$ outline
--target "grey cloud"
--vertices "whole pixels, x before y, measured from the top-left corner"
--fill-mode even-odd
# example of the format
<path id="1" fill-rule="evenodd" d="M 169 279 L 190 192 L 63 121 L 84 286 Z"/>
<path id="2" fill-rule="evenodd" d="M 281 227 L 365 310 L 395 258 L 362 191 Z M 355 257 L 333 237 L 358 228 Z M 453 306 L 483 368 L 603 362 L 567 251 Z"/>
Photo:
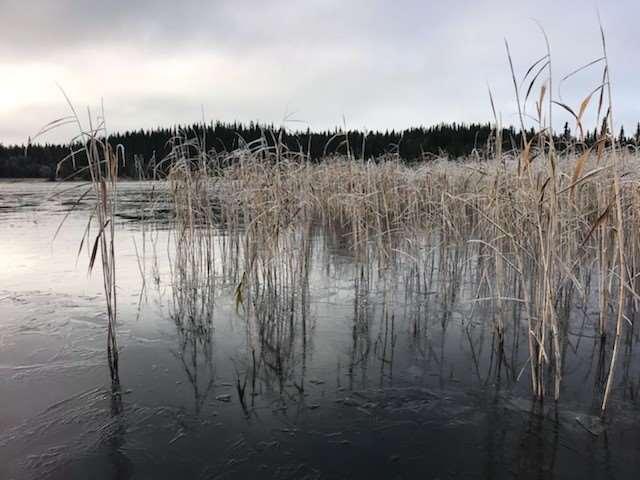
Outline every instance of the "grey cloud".
<path id="1" fill-rule="evenodd" d="M 303 2 L 277 1 L 132 0 L 124 1 L 56 0 L 0 0 L 0 64 L 58 64 L 67 76 L 81 83 L 91 81 L 83 102 L 97 101 L 103 94 L 112 114 L 112 128 L 166 124 L 198 118 L 201 103 L 214 118 L 278 122 L 285 111 L 295 111 L 315 129 L 338 124 L 343 113 L 352 127 L 395 128 L 446 121 L 490 121 L 486 82 L 492 86 L 505 123 L 514 122 L 513 94 L 502 39 L 508 37 L 518 72 L 523 74 L 529 63 L 544 53 L 544 41 L 532 17 L 539 20 L 551 38 L 556 79 L 601 54 L 596 9 L 582 1 L 539 1 L 535 2 L 451 0 L 447 1 L 309 0 Z M 614 87 L 617 120 L 628 124 L 628 130 L 639 119 L 636 87 L 640 64 L 640 39 L 634 26 L 640 7 L 634 0 L 601 3 L 600 8 L 607 32 Z M 146 64 L 165 64 L 167 70 L 181 68 L 192 59 L 200 65 L 209 58 L 223 66 L 218 70 L 204 68 L 177 75 L 175 90 L 171 90 L 171 80 L 140 74 Z M 0 134 L 15 140 L 17 132 L 29 129 L 5 125 L 21 115 L 20 125 L 34 124 L 37 105 L 26 103 L 5 114 L 0 111 Z M 599 81 L 596 70 L 579 75 L 562 86 L 563 99 L 574 106 Z M 99 69 L 102 57 L 109 58 L 122 73 L 121 85 L 111 78 L 107 84 L 89 70 Z M 558 111 L 556 125 L 567 119 Z"/>

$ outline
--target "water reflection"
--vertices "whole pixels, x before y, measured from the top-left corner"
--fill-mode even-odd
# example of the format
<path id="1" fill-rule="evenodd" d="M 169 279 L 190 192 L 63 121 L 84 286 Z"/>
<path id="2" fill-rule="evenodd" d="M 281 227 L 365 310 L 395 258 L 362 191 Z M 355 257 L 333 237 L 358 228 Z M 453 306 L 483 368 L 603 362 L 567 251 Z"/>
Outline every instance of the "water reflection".
<path id="1" fill-rule="evenodd" d="M 201 233 L 196 233 L 198 241 L 196 246 L 187 244 L 182 238 L 177 241 L 179 247 L 171 269 L 171 306 L 169 315 L 176 327 L 177 348 L 173 354 L 179 359 L 193 392 L 195 414 L 199 415 L 214 387 L 215 379 L 215 371 L 213 361 L 213 324 L 215 299 L 214 280 L 210 256 L 211 246 L 210 239 L 203 240 Z"/>
<path id="2" fill-rule="evenodd" d="M 238 387 L 243 405 L 245 405 L 244 390 L 248 378 L 251 378 L 251 403 L 257 394 L 256 379 L 260 380 L 259 388 L 269 392 L 275 392 L 290 399 L 297 397 L 304 398 L 306 369 L 308 358 L 312 349 L 309 338 L 314 326 L 314 320 L 310 312 L 309 276 L 312 269 L 312 239 L 309 227 L 301 232 L 295 232 L 289 237 L 282 239 L 289 249 L 295 249 L 296 255 L 283 261 L 281 258 L 257 259 L 256 251 L 252 256 L 254 262 L 258 262 L 258 268 L 249 273 L 249 282 L 244 290 L 244 298 L 241 309 L 246 328 L 247 353 L 244 360 L 245 370 L 242 388 Z"/>
<path id="3" fill-rule="evenodd" d="M 513 464 L 515 475 L 519 478 L 546 478 L 553 476 L 559 445 L 559 426 L 557 411 L 553 412 L 551 420 L 546 417 L 542 403 L 537 401 L 531 401 L 531 409 L 525 419 L 525 426 L 519 436 Z"/>
<path id="4" fill-rule="evenodd" d="M 126 416 L 123 403 L 121 390 L 119 384 L 112 387 L 110 395 L 110 411 L 112 426 L 107 442 L 108 459 L 112 467 L 113 474 L 111 478 L 114 480 L 127 480 L 134 477 L 135 469 L 134 463 L 128 456 L 125 451 L 126 447 L 127 429 Z"/>
<path id="5" fill-rule="evenodd" d="M 626 329 L 621 348 L 610 420 L 602 433 L 596 420 L 611 355 L 612 339 L 597 334 L 597 299 L 583 297 L 567 286 L 557 296 L 561 333 L 563 390 L 559 404 L 531 402 L 528 320 L 534 313 L 523 304 L 525 285 L 508 276 L 496 287 L 490 247 L 475 244 L 443 248 L 435 238 L 409 248 L 400 244 L 388 246 L 381 257 L 372 246 L 364 262 L 349 253 L 351 241 L 337 227 L 332 234 L 304 221 L 302 227 L 279 226 L 273 244 L 258 241 L 237 224 L 221 235 L 219 230 L 156 233 L 167 224 L 144 231 L 134 224 L 122 228 L 136 237 L 138 255 L 128 235 L 121 249 L 122 328 L 124 347 L 122 385 L 95 411 L 73 410 L 68 391 L 31 409 L 33 419 L 0 436 L 1 457 L 19 458 L 25 452 L 34 453 L 32 472 L 41 473 L 48 446 L 69 438 L 80 438 L 68 457 L 84 458 L 89 449 L 110 465 L 95 478 L 127 478 L 146 475 L 164 478 L 177 471 L 176 462 L 195 476 L 213 472 L 239 478 L 254 475 L 262 464 L 265 478 L 278 476 L 275 472 L 303 472 L 318 476 L 393 477 L 408 472 L 493 478 L 562 478 L 573 475 L 616 476 L 637 471 L 633 459 L 640 441 L 636 434 L 639 378 L 636 328 Z M 6 346 L 17 359 L 0 387 L 6 399 L 15 391 L 31 399 L 43 377 L 74 391 L 66 377 L 76 380 L 85 369 L 89 387 L 103 377 L 89 366 L 70 363 L 80 352 L 64 343 L 100 313 L 97 300 L 86 315 L 75 314 L 73 304 L 55 303 L 55 311 L 32 312 L 33 297 L 26 297 L 23 321 L 5 330 Z M 73 333 L 48 336 L 49 346 L 38 340 L 47 317 L 73 324 Z M 100 432 L 100 442 L 89 442 L 84 427 L 69 422 L 69 411 L 89 430 Z M 85 340 L 95 352 L 103 353 L 102 336 Z M 137 302 L 140 271 L 147 281 L 142 302 Z M 58 369 L 42 370 L 50 358 L 63 358 Z M 169 309 L 164 316 L 146 307 L 147 302 Z M 334 458 L 343 470 L 332 471 L 325 458 Z M 1 303 L 6 319 L 18 315 Z M 149 359 L 168 368 L 147 369 Z M 233 294 L 240 283 L 241 300 L 237 305 Z M 127 310 L 127 292 L 137 305 Z M 46 410 L 53 401 L 61 402 L 56 409 Z M 630 303 L 630 320 L 637 318 Z M 17 410 L 15 399 L 6 408 Z M 0 363 L 13 361 L 5 355 Z"/>
<path id="6" fill-rule="evenodd" d="M 211 324 L 197 324 L 181 321 L 175 317 L 178 348 L 174 354 L 181 364 L 188 380 L 193 390 L 194 406 L 194 411 L 196 415 L 200 414 L 203 406 L 207 401 L 209 395 L 213 389 L 215 380 L 215 372 L 212 354 L 212 329 Z"/>

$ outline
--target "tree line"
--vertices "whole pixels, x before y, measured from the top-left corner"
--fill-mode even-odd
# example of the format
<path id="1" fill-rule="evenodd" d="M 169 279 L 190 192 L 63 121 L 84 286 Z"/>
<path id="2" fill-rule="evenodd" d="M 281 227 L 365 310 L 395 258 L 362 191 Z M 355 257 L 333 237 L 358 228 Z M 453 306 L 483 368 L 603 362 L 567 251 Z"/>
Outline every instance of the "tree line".
<path id="1" fill-rule="evenodd" d="M 120 145 L 124 147 L 125 161 L 120 171 L 124 177 L 137 178 L 141 170 L 148 171 L 150 166 L 163 165 L 162 160 L 171 152 L 172 140 L 178 137 L 198 138 L 205 142 L 206 151 L 229 152 L 247 145 L 251 146 L 261 139 L 271 146 L 277 142 L 285 145 L 291 151 L 301 152 L 312 161 L 321 161 L 324 157 L 337 154 L 348 155 L 358 159 L 377 158 L 391 153 L 408 162 L 422 161 L 440 157 L 455 159 L 475 154 L 481 158 L 490 150 L 495 138 L 494 128 L 491 124 L 467 123 L 440 124 L 435 126 L 383 131 L 331 130 L 316 132 L 309 130 L 292 132 L 270 125 L 214 122 L 205 126 L 201 124 L 121 132 L 110 135 L 109 140 L 112 146 Z M 70 159 L 58 168 L 59 161 L 68 156 L 73 145 L 41 144 L 3 146 L 0 142 L 0 178 L 67 178 L 82 166 L 82 155 L 78 155 L 77 162 Z M 502 131 L 503 150 L 515 149 L 522 141 L 521 133 L 510 127 Z M 555 136 L 555 142 L 560 148 L 576 143 L 568 124 L 565 124 L 564 130 Z M 617 138 L 622 145 L 640 145 L 640 126 L 639 122 L 635 133 L 628 137 L 622 128 Z M 596 142 L 597 134 L 587 131 L 583 142 L 588 145 Z M 530 139 L 535 132 L 532 128 L 527 134 Z"/>

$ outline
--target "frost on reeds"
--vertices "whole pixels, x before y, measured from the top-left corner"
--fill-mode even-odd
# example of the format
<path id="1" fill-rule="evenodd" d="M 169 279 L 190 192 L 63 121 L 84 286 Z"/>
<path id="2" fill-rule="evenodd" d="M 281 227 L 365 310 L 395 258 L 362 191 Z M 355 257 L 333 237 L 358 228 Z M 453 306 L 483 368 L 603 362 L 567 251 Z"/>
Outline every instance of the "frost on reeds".
<path id="1" fill-rule="evenodd" d="M 301 152 L 291 152 L 273 135 L 232 152 L 208 153 L 208 164 L 225 168 L 197 169 L 200 180 L 193 181 L 194 170 L 184 173 L 184 162 L 175 162 L 170 178 L 182 179 L 176 214 L 186 229 L 195 222 L 191 215 L 208 219 L 214 210 L 224 231 L 219 258 L 222 271 L 234 273 L 237 303 L 246 306 L 249 291 L 275 305 L 291 293 L 279 289 L 291 284 L 306 261 L 305 249 L 290 247 L 296 232 L 336 239 L 369 273 L 405 269 L 407 285 L 415 290 L 438 270 L 442 295 L 456 295 L 463 271 L 473 272 L 476 279 L 471 301 L 491 304 L 493 325 L 501 345 L 509 327 L 525 329 L 529 352 L 528 366 L 533 394 L 540 399 L 550 394 L 557 400 L 560 395 L 568 315 L 561 306 L 587 302 L 595 294 L 599 300 L 598 334 L 604 339 L 613 334 L 613 349 L 602 406 L 604 411 L 611 386 L 622 323 L 633 319 L 637 305 L 638 212 L 639 190 L 636 152 L 618 148 L 614 139 L 605 55 L 599 62 L 605 65 L 602 84 L 582 102 L 575 117 L 579 132 L 583 130 L 581 119 L 593 96 L 601 123 L 597 138 L 590 146 L 580 140 L 559 153 L 547 125 L 552 107 L 575 111 L 551 98 L 547 81 L 534 74 L 527 96 L 537 81 L 541 82 L 536 108 L 539 128 L 535 133 L 521 136 L 521 147 L 505 153 L 497 149 L 493 158 L 452 162 L 441 160 L 409 166 L 394 156 L 368 160 L 336 156 L 314 164 Z M 550 67 L 548 52 L 540 65 L 542 69 Z M 510 321 L 515 310 L 522 325 Z M 210 213 L 200 215 L 203 203 Z M 205 194 L 202 184 L 210 185 Z"/>
<path id="2" fill-rule="evenodd" d="M 214 180 L 208 171 L 208 158 L 199 144 L 200 139 L 190 140 L 177 136 L 173 141 L 172 154 L 166 159 L 173 164 L 168 176 L 170 201 L 173 206 L 173 215 L 174 223 L 172 231 L 173 255 L 170 262 L 173 294 L 174 316 L 192 324 L 209 323 L 212 317 L 215 288 L 215 226 L 210 198 L 211 186 Z"/>
<path id="3" fill-rule="evenodd" d="M 107 355 L 112 385 L 119 386 L 119 354 L 116 331 L 117 327 L 117 307 L 115 235 L 115 217 L 118 196 L 117 189 L 119 164 L 124 162 L 124 152 L 121 146 L 113 147 L 110 142 L 103 109 L 95 118 L 89 110 L 86 124 L 81 119 L 68 97 L 63 93 L 72 114 L 47 124 L 34 138 L 38 137 L 54 129 L 67 125 L 77 126 L 77 133 L 70 143 L 70 153 L 58 163 L 58 170 L 67 162 L 73 163 L 75 171 L 71 178 L 89 178 L 90 183 L 64 218 L 58 229 L 59 230 L 69 214 L 85 197 L 93 199 L 93 206 L 81 240 L 78 255 L 85 249 L 89 257 L 88 269 L 90 274 L 97 262 L 101 267 L 106 304 L 107 324 Z"/>
<path id="4" fill-rule="evenodd" d="M 523 151 L 507 153 L 501 159 L 459 162 L 438 161 L 411 166 L 392 158 L 363 161 L 336 157 L 317 164 L 305 160 L 298 152 L 289 155 L 284 146 L 261 147 L 257 152 L 248 147 L 229 153 L 211 154 L 210 164 L 226 163 L 226 167 L 202 179 L 199 173 L 184 173 L 179 162 L 169 177 L 182 179 L 176 212 L 183 226 L 187 239 L 196 238 L 195 246 L 183 249 L 190 254 L 209 250 L 189 227 L 198 222 L 218 222 L 221 237 L 218 241 L 218 265 L 236 285 L 237 309 L 250 309 L 258 322 L 254 346 L 289 335 L 289 324 L 273 321 L 294 311 L 294 286 L 304 285 L 304 272 L 312 255 L 304 244 L 315 236 L 332 239 L 362 264 L 366 276 L 402 269 L 407 287 L 419 292 L 436 270 L 442 296 L 455 296 L 465 272 L 476 279 L 470 301 L 491 305 L 494 330 L 502 343 L 508 328 L 524 328 L 528 334 L 530 380 L 534 394 L 542 399 L 548 389 L 555 398 L 559 397 L 568 317 L 560 306 L 585 301 L 595 293 L 602 301 L 598 333 L 606 337 L 614 332 L 608 318 L 623 298 L 621 318 L 633 318 L 637 301 L 638 203 L 640 196 L 635 152 L 614 150 L 608 144 L 611 129 L 605 128 L 596 147 L 575 146 L 573 150 L 559 155 L 543 132 Z M 618 251 L 620 227 L 626 234 L 623 255 L 632 260 L 621 271 Z M 616 210 L 616 183 L 620 186 L 621 221 Z M 522 325 L 509 321 L 516 309 Z M 198 213 L 205 203 L 210 214 Z M 200 270 L 200 259 L 192 264 Z M 216 219 L 204 220 L 215 213 Z"/>

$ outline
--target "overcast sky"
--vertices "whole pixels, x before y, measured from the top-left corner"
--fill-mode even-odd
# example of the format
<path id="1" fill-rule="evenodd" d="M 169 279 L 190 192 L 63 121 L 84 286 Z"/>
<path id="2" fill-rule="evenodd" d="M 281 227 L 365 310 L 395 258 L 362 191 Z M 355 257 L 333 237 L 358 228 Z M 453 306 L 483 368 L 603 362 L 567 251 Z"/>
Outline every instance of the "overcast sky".
<path id="1" fill-rule="evenodd" d="M 556 79 L 601 55 L 597 13 L 599 7 L 607 37 L 614 93 L 615 123 L 633 131 L 640 116 L 640 35 L 637 24 L 640 13 L 639 0 L 576 1 L 456 0 L 423 1 L 339 0 L 261 1 L 237 0 L 0 0 L 0 143 L 23 142 L 45 123 L 69 112 L 56 84 L 60 84 L 81 112 L 104 101 L 110 131 L 200 121 L 204 109 L 206 120 L 282 122 L 287 117 L 292 127 L 319 129 L 341 124 L 344 115 L 349 128 L 385 129 L 457 121 L 489 121 L 492 117 L 486 86 L 490 85 L 505 124 L 516 122 L 512 87 L 503 40 L 509 41 L 518 75 L 524 74 L 530 64 L 545 53 L 544 41 L 533 18 L 543 25 L 551 41 L 554 75 Z M 598 83 L 600 69 L 584 72 L 553 91 L 574 108 Z M 63 131 L 46 138 L 58 142 L 71 132 Z M 559 111 L 556 126 L 565 120 Z"/>

